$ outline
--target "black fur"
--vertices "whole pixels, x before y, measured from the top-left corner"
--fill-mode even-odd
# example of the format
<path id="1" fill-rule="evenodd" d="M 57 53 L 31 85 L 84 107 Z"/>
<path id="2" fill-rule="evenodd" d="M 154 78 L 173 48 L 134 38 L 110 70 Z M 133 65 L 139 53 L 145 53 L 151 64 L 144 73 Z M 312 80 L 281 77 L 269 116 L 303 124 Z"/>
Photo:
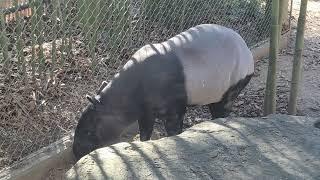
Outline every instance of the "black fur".
<path id="1" fill-rule="evenodd" d="M 223 118 L 228 116 L 232 110 L 232 107 L 233 103 L 235 100 L 239 95 L 243 89 L 247 86 L 251 79 L 253 75 L 254 74 L 249 74 L 251 75 L 247 75 L 244 79 L 242 79 L 237 83 L 229 88 L 224 94 L 222 100 L 216 103 L 208 104 L 209 109 L 211 113 L 213 119 L 218 118 Z"/>
<path id="2" fill-rule="evenodd" d="M 314 123 L 314 127 L 319 128 L 320 130 L 320 121 Z"/>
<path id="3" fill-rule="evenodd" d="M 134 64 L 129 68 L 120 72 L 118 77 L 114 79 L 111 86 L 106 86 L 106 82 L 102 84 L 96 97 L 87 97 L 90 103 L 83 112 L 77 125 L 74 138 L 73 151 L 77 160 L 83 156 L 100 147 L 113 144 L 119 141 L 119 137 L 122 131 L 132 123 L 138 120 L 141 141 L 149 140 L 153 130 L 153 126 L 156 118 L 164 120 L 166 129 L 168 136 L 176 135 L 182 132 L 183 119 L 186 112 L 187 102 L 187 95 L 185 86 L 184 71 L 179 59 L 175 54 L 168 53 L 167 55 L 154 55 L 141 62 L 134 61 Z M 214 103 L 208 105 L 213 118 L 225 117 L 229 115 L 233 101 L 235 100 L 242 90 L 249 82 L 252 77 L 252 73 L 230 88 L 224 95 L 220 102 Z"/>
<path id="4" fill-rule="evenodd" d="M 150 139 L 153 129 L 154 122 L 156 118 L 164 120 L 167 133 L 169 136 L 178 134 L 182 132 L 182 126 L 187 104 L 187 99 L 183 69 L 178 57 L 173 54 L 155 55 L 141 62 L 135 62 L 133 66 L 121 72 L 119 76 L 112 81 L 112 86 L 102 89 L 96 97 L 92 98 L 88 98 L 91 102 L 83 112 L 77 125 L 74 138 L 73 151 L 77 160 L 99 147 L 112 144 L 117 141 L 121 132 L 134 121 L 138 120 L 140 132 L 140 138 L 142 142 Z M 100 87 L 105 87 L 105 84 Z"/>

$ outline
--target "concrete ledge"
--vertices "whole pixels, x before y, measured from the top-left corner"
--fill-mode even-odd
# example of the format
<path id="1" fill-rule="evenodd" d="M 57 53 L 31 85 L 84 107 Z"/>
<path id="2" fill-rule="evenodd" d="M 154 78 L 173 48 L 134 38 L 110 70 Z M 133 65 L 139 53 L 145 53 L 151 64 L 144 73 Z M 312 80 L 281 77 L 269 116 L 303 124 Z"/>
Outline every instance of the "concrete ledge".
<path id="1" fill-rule="evenodd" d="M 74 164 L 74 159 L 71 148 L 73 139 L 73 135 L 69 135 L 53 143 L 48 146 L 41 149 L 33 153 L 26 157 L 20 162 L 8 168 L 4 169 L 0 171 L 0 179 L 6 180 L 10 179 L 19 180 L 33 180 L 44 179 L 44 178 L 52 168 L 59 167 L 65 167 L 66 164 Z M 257 47 L 251 49 L 255 60 L 257 61 L 269 55 L 269 41 L 263 42 Z M 281 36 L 281 40 L 280 49 L 287 48 L 290 32 L 290 31 Z M 133 132 L 137 131 L 137 122 L 131 127 Z"/>
<path id="2" fill-rule="evenodd" d="M 119 179 L 117 180 L 136 179 L 150 180 L 157 179 L 182 179 L 186 180 L 205 179 L 217 179 L 221 180 L 226 179 L 252 180 L 261 179 L 297 179 L 320 180 L 320 129 L 315 128 L 315 123 L 317 119 L 309 117 L 281 115 L 271 115 L 266 117 L 258 118 L 221 118 L 213 120 L 207 120 L 191 127 L 182 133 L 176 136 L 166 137 L 154 141 L 138 142 L 140 141 L 118 143 L 111 146 L 101 148 L 94 151 L 80 159 L 66 174 L 66 179 L 71 180 L 92 180 Z"/>
<path id="3" fill-rule="evenodd" d="M 241 180 L 270 179 L 311 179 L 318 180 L 320 177 L 320 134 L 320 130 L 313 126 L 317 119 L 309 117 L 274 114 L 266 117 L 258 118 L 222 118 L 205 121 L 191 127 L 179 135 L 164 138 L 154 141 L 123 143 L 119 143 L 106 147 L 98 149 L 80 159 L 66 174 L 66 179 L 75 180 L 96 179 L 94 180 L 113 179 L 143 179 L 147 180 L 160 179 L 188 179 L 192 180 L 199 179 L 237 179 Z"/>
<path id="4" fill-rule="evenodd" d="M 74 160 L 73 154 L 71 153 L 72 137 L 71 135 L 63 138 L 35 152 L 24 158 L 21 162 L 3 170 L 0 173 L 0 180 L 37 180 L 43 179 L 51 168 L 55 167 L 64 166 L 67 164 L 71 164 Z"/>

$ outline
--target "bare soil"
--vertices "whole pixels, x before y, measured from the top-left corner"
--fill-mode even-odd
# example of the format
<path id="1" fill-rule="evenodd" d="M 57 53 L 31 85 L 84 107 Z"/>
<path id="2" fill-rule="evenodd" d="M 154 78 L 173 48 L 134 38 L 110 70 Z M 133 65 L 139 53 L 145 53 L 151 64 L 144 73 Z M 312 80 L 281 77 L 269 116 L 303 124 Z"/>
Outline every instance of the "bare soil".
<path id="1" fill-rule="evenodd" d="M 303 69 L 300 87 L 301 87 L 298 100 L 297 115 L 301 115 L 319 117 L 320 115 L 320 80 L 319 76 L 320 60 L 320 1 L 309 1 L 308 4 L 305 33 L 305 47 L 303 53 Z M 295 0 L 293 5 L 292 22 L 292 29 L 290 38 L 289 47 L 280 52 L 277 67 L 277 113 L 287 113 L 287 106 L 290 88 L 292 65 L 295 45 L 296 31 L 296 26 L 299 14 L 300 5 L 300 1 Z M 268 63 L 268 58 L 266 58 L 256 64 L 256 75 L 243 93 L 243 96 L 240 96 L 235 104 L 234 112 L 233 116 L 248 116 L 253 117 L 258 116 L 262 116 L 263 102 Z"/>

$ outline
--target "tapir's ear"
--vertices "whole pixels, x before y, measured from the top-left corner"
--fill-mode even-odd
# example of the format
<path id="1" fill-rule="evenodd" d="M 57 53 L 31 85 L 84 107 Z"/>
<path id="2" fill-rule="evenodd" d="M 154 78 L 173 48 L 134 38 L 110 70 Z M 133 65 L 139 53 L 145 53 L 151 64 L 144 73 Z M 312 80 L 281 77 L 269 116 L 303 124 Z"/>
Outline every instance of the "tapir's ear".
<path id="1" fill-rule="evenodd" d="M 86 97 L 91 103 L 95 105 L 100 103 L 101 102 L 94 97 L 92 97 L 88 95 L 86 95 Z"/>
<path id="2" fill-rule="evenodd" d="M 98 90 L 97 94 L 98 94 L 108 85 L 107 81 L 103 81 Z"/>

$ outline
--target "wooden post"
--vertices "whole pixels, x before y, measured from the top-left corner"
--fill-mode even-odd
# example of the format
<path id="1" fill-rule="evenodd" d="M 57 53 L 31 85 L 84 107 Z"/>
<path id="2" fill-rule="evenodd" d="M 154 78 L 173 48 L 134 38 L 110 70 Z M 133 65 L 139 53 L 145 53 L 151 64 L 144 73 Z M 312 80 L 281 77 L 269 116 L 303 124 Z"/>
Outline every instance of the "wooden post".
<path id="1" fill-rule="evenodd" d="M 291 115 L 296 115 L 297 97 L 298 96 L 299 82 L 301 78 L 302 64 L 302 55 L 304 44 L 304 36 L 305 24 L 306 16 L 307 4 L 308 0 L 301 0 L 300 12 L 298 21 L 296 38 L 295 47 L 295 51 L 293 63 L 292 77 L 291 84 L 290 99 L 289 97 L 288 113 Z"/>
<path id="2" fill-rule="evenodd" d="M 264 114 L 266 117 L 266 115 L 275 113 L 276 109 L 276 62 L 278 58 L 279 30 L 279 0 L 273 0 L 272 3 L 272 23 L 271 28 L 270 49 L 269 62 L 268 71 L 265 94 L 264 103 Z"/>

